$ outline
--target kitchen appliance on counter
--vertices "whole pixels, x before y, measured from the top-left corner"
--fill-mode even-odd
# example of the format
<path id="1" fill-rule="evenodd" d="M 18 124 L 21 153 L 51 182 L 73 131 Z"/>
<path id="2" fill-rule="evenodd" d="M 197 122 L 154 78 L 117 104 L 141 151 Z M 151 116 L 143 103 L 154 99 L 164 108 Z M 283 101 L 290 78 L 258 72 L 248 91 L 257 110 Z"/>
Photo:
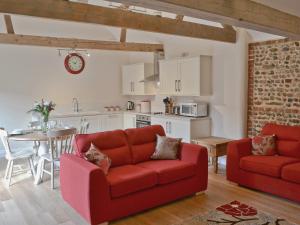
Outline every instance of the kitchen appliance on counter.
<path id="1" fill-rule="evenodd" d="M 149 101 L 142 101 L 140 102 L 141 108 L 140 112 L 143 113 L 150 113 L 151 111 L 151 102 Z"/>
<path id="2" fill-rule="evenodd" d="M 197 102 L 195 103 L 181 103 L 179 104 L 180 108 L 180 115 L 184 116 L 195 117 L 204 117 L 208 116 L 208 104 L 204 102 Z"/>
<path id="3" fill-rule="evenodd" d="M 130 101 L 128 101 L 127 104 L 127 110 L 134 110 L 134 102 Z"/>
<path id="4" fill-rule="evenodd" d="M 151 125 L 151 116 L 138 114 L 136 116 L 136 128 L 139 128 Z"/>

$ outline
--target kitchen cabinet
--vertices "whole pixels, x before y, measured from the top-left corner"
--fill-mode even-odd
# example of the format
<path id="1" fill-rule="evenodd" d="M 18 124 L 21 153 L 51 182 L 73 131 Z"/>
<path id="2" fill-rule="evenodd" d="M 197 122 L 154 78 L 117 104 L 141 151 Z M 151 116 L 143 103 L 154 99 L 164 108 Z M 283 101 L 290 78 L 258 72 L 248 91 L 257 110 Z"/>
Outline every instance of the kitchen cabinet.
<path id="1" fill-rule="evenodd" d="M 179 118 L 181 117 L 176 118 L 171 116 L 166 116 L 164 117 L 151 117 L 151 124 L 153 125 L 157 124 L 162 126 L 163 127 L 165 131 L 167 136 L 175 138 L 182 138 L 184 142 L 190 143 L 192 139 L 203 137 L 211 136 L 211 131 L 210 118 L 197 118 L 193 119 L 185 118 Z"/>
<path id="2" fill-rule="evenodd" d="M 136 128 L 136 115 L 134 114 L 128 113 L 124 113 L 123 120 L 123 129 Z"/>
<path id="3" fill-rule="evenodd" d="M 151 76 L 152 76 L 154 72 L 154 68 L 152 63 L 140 63 L 138 64 L 126 65 L 122 66 L 122 94 L 125 95 L 153 95 L 156 93 L 155 88 L 155 82 L 151 82 L 147 81 L 148 82 L 142 82 L 146 77 Z"/>
<path id="4" fill-rule="evenodd" d="M 78 130 L 80 129 L 81 121 L 85 121 L 89 122 L 89 126 L 88 133 L 93 133 L 103 131 L 107 131 L 119 129 L 123 129 L 123 114 L 121 113 L 119 114 L 109 114 L 89 115 L 67 116 L 56 116 L 52 119 L 56 121 L 59 124 L 66 126 L 71 126 L 77 128 Z"/>
<path id="5" fill-rule="evenodd" d="M 212 65 L 212 56 L 198 56 L 200 57 L 187 58 L 183 58 L 168 60 L 160 60 L 160 79 L 159 94 L 165 95 L 182 96 L 194 96 L 211 95 L 211 87 Z"/>

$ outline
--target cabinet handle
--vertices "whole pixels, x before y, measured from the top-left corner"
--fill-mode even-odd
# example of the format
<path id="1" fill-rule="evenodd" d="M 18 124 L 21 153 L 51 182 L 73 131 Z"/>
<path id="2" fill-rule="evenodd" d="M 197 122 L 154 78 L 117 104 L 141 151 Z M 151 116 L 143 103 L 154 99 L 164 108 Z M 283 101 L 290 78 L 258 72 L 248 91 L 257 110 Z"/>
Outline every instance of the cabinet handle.
<path id="1" fill-rule="evenodd" d="M 178 80 L 178 91 L 181 92 L 181 80 Z"/>
<path id="2" fill-rule="evenodd" d="M 131 92 L 133 92 L 133 82 L 131 82 Z"/>
<path id="3" fill-rule="evenodd" d="M 132 82 L 133 86 L 133 93 L 135 91 L 135 87 L 134 82 Z"/>
<path id="4" fill-rule="evenodd" d="M 169 122 L 169 134 L 173 133 L 172 132 L 171 122 Z"/>
<path id="5" fill-rule="evenodd" d="M 175 80 L 175 92 L 177 92 L 177 80 Z"/>
<path id="6" fill-rule="evenodd" d="M 168 133 L 168 120 L 166 123 L 166 133 Z"/>

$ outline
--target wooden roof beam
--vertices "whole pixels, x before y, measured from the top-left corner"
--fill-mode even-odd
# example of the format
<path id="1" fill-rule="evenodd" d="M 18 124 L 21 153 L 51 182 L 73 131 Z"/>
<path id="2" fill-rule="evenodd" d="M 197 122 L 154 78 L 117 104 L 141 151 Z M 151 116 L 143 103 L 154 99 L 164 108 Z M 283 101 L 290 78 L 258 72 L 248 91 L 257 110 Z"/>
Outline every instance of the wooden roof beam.
<path id="1" fill-rule="evenodd" d="M 76 22 L 81 22 L 98 24 L 138 30 L 183 36 L 196 38 L 207 39 L 232 43 L 236 42 L 236 31 L 229 31 L 221 28 L 183 21 L 179 21 L 175 19 L 160 17 L 118 9 L 73 2 L 58 0 L 0 0 L 0 13 L 6 13 L 23 15 L 71 21 Z"/>
<path id="2" fill-rule="evenodd" d="M 239 27 L 247 28 L 259 31 L 287 37 L 300 40 L 300 17 L 295 16 L 259 3 L 249 0 L 203 0 L 199 1 L 191 0 L 150 0 L 152 1 L 144 0 L 110 0 L 110 1 L 133 5 L 182 15 L 208 20 Z"/>
<path id="3" fill-rule="evenodd" d="M 9 44 L 20 45 L 39 46 L 60 48 L 88 49 L 105 50 L 128 51 L 147 52 L 151 52 L 164 51 L 163 45 L 159 44 L 137 43 L 125 43 L 109 41 L 104 41 L 90 40 L 80 39 L 53 37 L 36 36 L 28 35 L 6 34 L 0 33 L 0 44 Z"/>

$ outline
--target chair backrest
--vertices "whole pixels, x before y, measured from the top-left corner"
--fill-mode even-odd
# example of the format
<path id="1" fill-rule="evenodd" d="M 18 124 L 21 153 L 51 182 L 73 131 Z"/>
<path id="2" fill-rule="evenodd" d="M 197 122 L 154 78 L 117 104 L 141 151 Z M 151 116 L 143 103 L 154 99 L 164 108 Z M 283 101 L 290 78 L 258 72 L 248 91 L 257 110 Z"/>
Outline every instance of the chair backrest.
<path id="1" fill-rule="evenodd" d="M 9 157 L 11 153 L 11 150 L 8 139 L 8 134 L 6 130 L 5 132 L 5 130 L 1 128 L 0 131 L 0 137 L 4 147 L 6 153 L 6 157 Z"/>
<path id="2" fill-rule="evenodd" d="M 77 132 L 77 129 L 75 128 L 68 128 L 70 129 L 55 130 L 51 130 L 47 132 L 47 135 L 49 139 L 50 153 L 51 159 L 59 159 L 61 154 L 68 153 L 72 153 L 73 150 L 72 145 L 74 137 L 74 136 Z"/>
<path id="3" fill-rule="evenodd" d="M 89 125 L 90 125 L 89 122 L 86 121 L 82 121 L 80 127 L 79 134 L 87 134 L 88 133 Z"/>

